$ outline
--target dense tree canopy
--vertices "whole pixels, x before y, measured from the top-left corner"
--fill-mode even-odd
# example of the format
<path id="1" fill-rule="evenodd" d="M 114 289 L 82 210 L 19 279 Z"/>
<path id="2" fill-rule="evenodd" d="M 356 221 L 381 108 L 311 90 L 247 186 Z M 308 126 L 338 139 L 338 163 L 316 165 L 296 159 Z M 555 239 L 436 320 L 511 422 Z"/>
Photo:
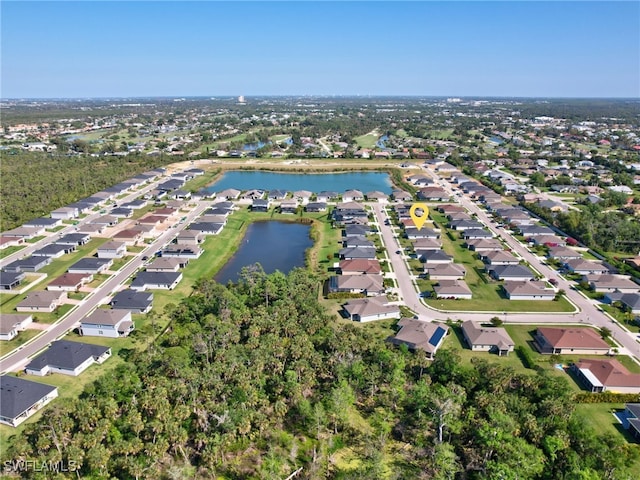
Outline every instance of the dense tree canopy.
<path id="1" fill-rule="evenodd" d="M 599 438 L 574 417 L 571 396 L 565 380 L 541 374 L 521 374 L 501 366 L 480 361 L 469 368 L 462 366 L 455 354 L 444 349 L 431 364 L 421 354 L 391 347 L 362 327 L 340 322 L 326 314 L 317 301 L 317 281 L 304 270 L 266 275 L 259 269 L 246 270 L 239 285 L 226 287 L 211 281 L 201 281 L 195 293 L 178 305 L 169 306 L 170 328 L 149 351 L 128 353 L 126 364 L 90 385 L 78 400 L 65 404 L 57 402 L 47 409 L 39 422 L 27 427 L 24 434 L 14 440 L 7 454 L 10 459 L 73 460 L 81 464 L 81 478 L 284 478 L 301 467 L 298 478 L 551 479 L 634 479 L 628 469 L 635 451 L 617 438 Z"/>
<path id="2" fill-rule="evenodd" d="M 114 156 L 103 157 L 50 155 L 45 153 L 16 151 L 11 154 L 3 153 L 0 174 L 0 230 L 8 230 L 38 216 L 46 216 L 53 210 L 88 196 L 140 173 L 177 160 L 163 156 L 130 155 L 126 157 Z"/>

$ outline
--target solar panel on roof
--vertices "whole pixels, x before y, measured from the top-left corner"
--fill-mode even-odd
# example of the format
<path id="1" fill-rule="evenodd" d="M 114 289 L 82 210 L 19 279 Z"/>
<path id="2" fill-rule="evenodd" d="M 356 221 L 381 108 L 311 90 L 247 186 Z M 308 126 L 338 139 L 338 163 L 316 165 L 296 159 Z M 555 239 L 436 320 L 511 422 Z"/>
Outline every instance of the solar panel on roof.
<path id="1" fill-rule="evenodd" d="M 431 338 L 430 339 L 428 343 L 434 346 L 437 346 L 440 341 L 444 335 L 445 335 L 446 331 L 443 327 L 438 327 Z"/>

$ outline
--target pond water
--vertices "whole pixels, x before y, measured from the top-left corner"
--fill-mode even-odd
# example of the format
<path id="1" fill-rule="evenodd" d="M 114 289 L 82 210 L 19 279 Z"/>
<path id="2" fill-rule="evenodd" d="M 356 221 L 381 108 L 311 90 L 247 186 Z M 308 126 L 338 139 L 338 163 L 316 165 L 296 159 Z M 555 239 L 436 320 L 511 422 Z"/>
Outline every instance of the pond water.
<path id="1" fill-rule="evenodd" d="M 340 193 L 352 189 L 357 189 L 364 193 L 375 190 L 390 194 L 392 190 L 392 183 L 388 174 L 383 172 L 356 172 L 316 174 L 288 173 L 257 171 L 231 171 L 223 174 L 221 178 L 207 188 L 209 191 L 216 192 L 231 188 L 241 190 L 260 189 L 265 190 L 280 189 L 288 191 L 307 190 L 316 193 L 323 191 L 336 191 Z"/>
<path id="2" fill-rule="evenodd" d="M 386 148 L 386 144 L 385 143 L 388 139 L 389 137 L 386 135 L 382 135 L 378 140 L 376 144 L 377 147 L 382 148 Z"/>
<path id="3" fill-rule="evenodd" d="M 271 273 L 277 270 L 286 273 L 296 267 L 305 267 L 305 251 L 312 246 L 313 242 L 309 236 L 310 230 L 310 225 L 277 221 L 261 221 L 253 223 L 249 226 L 238 250 L 221 269 L 215 277 L 216 281 L 225 284 L 229 281 L 236 282 L 242 268 L 257 263 L 261 264 L 265 272 Z"/>

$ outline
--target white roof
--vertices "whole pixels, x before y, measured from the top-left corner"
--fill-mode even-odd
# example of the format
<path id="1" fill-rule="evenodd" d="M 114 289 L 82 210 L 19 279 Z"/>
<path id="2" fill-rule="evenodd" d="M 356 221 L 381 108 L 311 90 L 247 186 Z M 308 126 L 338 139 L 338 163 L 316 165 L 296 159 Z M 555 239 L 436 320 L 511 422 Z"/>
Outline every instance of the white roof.
<path id="1" fill-rule="evenodd" d="M 594 387 L 602 387 L 604 386 L 590 370 L 586 368 L 579 368 L 580 372 L 585 376 Z"/>

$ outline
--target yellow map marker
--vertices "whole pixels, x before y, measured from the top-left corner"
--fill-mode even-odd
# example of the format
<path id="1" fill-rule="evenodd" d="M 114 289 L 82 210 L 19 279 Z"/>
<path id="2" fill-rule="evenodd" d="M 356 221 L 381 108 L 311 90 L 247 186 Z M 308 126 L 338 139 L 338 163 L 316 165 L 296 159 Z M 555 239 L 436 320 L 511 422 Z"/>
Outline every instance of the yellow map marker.
<path id="1" fill-rule="evenodd" d="M 428 212 L 429 210 L 426 204 L 422 203 L 416 203 L 411 206 L 409 213 L 414 223 L 418 230 L 422 228 L 428 217 Z M 419 209 L 422 210 L 422 215 L 420 216 L 417 215 L 415 211 Z"/>

